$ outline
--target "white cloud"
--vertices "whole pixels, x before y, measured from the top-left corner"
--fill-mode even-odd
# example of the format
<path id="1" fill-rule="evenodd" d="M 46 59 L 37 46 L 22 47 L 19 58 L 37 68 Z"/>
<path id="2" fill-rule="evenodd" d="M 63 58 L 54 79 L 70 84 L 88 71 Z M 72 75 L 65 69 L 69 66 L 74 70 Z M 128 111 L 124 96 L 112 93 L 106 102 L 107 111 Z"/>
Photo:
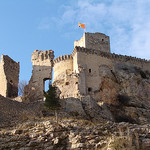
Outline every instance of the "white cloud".
<path id="1" fill-rule="evenodd" d="M 105 0 L 101 1 L 95 0 L 78 0 L 76 4 L 72 5 L 70 4 L 66 6 L 62 6 L 62 15 L 56 18 L 51 19 L 58 24 L 58 28 L 63 27 L 62 28 L 68 24 L 72 24 L 74 29 L 78 22 L 86 23 L 86 30 L 89 32 L 102 32 L 110 36 L 111 40 L 111 47 L 113 52 L 141 57 L 150 58 L 150 33 L 149 35 L 150 27 L 150 1 L 148 0 Z M 48 23 L 44 28 L 49 28 Z"/>
<path id="2" fill-rule="evenodd" d="M 53 24 L 51 23 L 51 19 L 47 17 L 46 17 L 42 19 L 38 27 L 38 29 L 42 30 L 43 29 L 47 29 L 45 30 L 49 29 L 52 29 L 53 28 Z"/>

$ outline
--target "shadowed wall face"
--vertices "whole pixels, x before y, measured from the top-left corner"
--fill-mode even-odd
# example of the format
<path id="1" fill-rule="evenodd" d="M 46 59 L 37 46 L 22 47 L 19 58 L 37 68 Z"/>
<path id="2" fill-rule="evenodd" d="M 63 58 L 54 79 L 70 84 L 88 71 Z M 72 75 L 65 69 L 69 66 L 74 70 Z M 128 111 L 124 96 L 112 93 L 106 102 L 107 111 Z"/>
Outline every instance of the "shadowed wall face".
<path id="1" fill-rule="evenodd" d="M 19 75 L 19 62 L 16 62 L 9 57 L 10 56 L 5 55 L 1 55 L 0 72 L 0 94 L 6 97 L 12 97 L 10 98 L 17 97 L 18 95 L 18 91 Z"/>

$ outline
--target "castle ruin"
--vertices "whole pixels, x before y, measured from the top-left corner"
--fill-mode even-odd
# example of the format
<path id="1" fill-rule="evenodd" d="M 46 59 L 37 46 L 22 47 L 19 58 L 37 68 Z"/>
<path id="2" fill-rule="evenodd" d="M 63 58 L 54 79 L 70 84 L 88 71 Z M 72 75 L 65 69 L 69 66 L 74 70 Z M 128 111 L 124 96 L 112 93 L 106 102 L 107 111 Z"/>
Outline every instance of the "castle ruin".
<path id="1" fill-rule="evenodd" d="M 43 92 L 45 89 L 45 81 L 47 80 L 51 80 L 52 78 L 52 68 L 53 64 L 54 52 L 51 50 L 43 51 L 35 50 L 33 54 L 32 52 L 32 57 L 31 59 L 33 67 L 32 74 L 31 78 L 28 85 L 25 87 L 24 91 L 24 95 L 28 95 L 26 96 L 29 97 L 33 99 L 35 98 L 39 100 L 42 99 L 43 99 Z M 30 93 L 34 94 L 32 96 L 28 96 L 32 94 Z M 25 100 L 27 101 L 26 98 Z"/>
<path id="2" fill-rule="evenodd" d="M 150 70 L 150 61 L 143 59 L 133 57 L 114 54 L 113 55 L 110 51 L 110 46 L 109 37 L 104 34 L 100 33 L 84 33 L 82 38 L 78 41 L 74 41 L 74 49 L 72 53 L 73 54 L 61 56 L 57 58 L 54 59 L 54 65 L 53 84 L 57 86 L 60 89 L 61 93 L 60 97 L 62 98 L 66 98 L 71 97 L 79 98 L 82 96 L 91 95 L 93 98 L 98 99 L 100 92 L 101 83 L 102 79 L 102 75 L 106 77 L 108 73 L 112 73 L 115 72 L 115 66 L 118 64 L 123 66 L 127 65 L 128 66 L 134 66 L 140 68 L 144 70 Z"/>
<path id="3" fill-rule="evenodd" d="M 28 102 L 43 99 L 43 92 L 45 89 L 45 80 L 52 80 L 52 70 L 53 68 L 53 84 L 57 86 L 61 93 L 59 98 L 67 98 L 71 97 L 78 98 L 85 96 L 90 95 L 97 100 L 99 98 L 102 81 L 102 77 L 106 78 L 108 74 L 114 75 L 117 65 L 122 66 L 136 67 L 146 71 L 146 70 L 150 71 L 150 61 L 143 59 L 138 58 L 129 56 L 118 55 L 110 52 L 110 42 L 109 37 L 104 34 L 100 33 L 90 33 L 86 32 L 88 33 L 84 33 L 80 40 L 74 42 L 74 49 L 72 53 L 73 54 L 61 56 L 54 59 L 54 52 L 51 50 L 43 51 L 35 50 L 33 54 L 31 59 L 33 66 L 32 75 L 28 85 L 25 86 L 24 93 L 25 98 L 24 100 Z M 0 94 L 6 97 L 16 97 L 18 94 L 19 70 L 19 63 L 14 61 L 6 55 L 1 55 L 0 72 Z"/>
<path id="4" fill-rule="evenodd" d="M 0 70 L 0 94 L 5 97 L 13 98 L 18 96 L 18 91 L 19 75 L 19 62 L 16 62 L 9 57 L 10 56 L 5 55 L 1 55 Z"/>

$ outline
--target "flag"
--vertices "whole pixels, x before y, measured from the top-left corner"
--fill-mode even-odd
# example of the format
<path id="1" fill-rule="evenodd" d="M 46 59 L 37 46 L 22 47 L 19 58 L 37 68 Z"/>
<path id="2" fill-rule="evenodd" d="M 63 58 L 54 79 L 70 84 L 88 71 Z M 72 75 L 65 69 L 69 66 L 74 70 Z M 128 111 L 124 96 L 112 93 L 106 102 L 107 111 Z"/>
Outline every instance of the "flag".
<path id="1" fill-rule="evenodd" d="M 86 29 L 85 28 L 85 24 L 78 23 L 79 27 Z"/>

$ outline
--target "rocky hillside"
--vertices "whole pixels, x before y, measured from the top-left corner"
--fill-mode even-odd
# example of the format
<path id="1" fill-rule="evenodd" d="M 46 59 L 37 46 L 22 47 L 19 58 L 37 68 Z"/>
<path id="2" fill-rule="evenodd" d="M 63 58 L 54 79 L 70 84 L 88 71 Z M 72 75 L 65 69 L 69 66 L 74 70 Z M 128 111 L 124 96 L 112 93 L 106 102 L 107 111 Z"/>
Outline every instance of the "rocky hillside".
<path id="1" fill-rule="evenodd" d="M 39 103 L 29 103 L 31 104 L 22 103 L 15 101 L 10 100 L 12 99 L 4 98 L 4 97 L 0 95 L 0 127 L 5 127 L 10 125 L 14 123 L 16 124 L 19 120 L 23 120 L 30 117 L 30 118 L 38 116 L 38 117 L 43 116 L 42 113 L 42 105 Z"/>
<path id="2" fill-rule="evenodd" d="M 115 64 L 114 67 L 113 71 L 108 68 L 109 67 L 103 66 L 101 69 L 101 73 L 100 71 L 101 77 L 101 81 L 99 96 L 99 102 L 102 102 L 107 105 L 108 109 L 111 111 L 114 121 L 120 122 L 123 121 L 133 123 L 143 124 L 146 123 L 150 123 L 150 72 L 141 70 L 141 69 L 136 67 L 118 64 Z"/>
<path id="3" fill-rule="evenodd" d="M 20 123 L 13 127 L 9 128 L 1 129 L 0 134 L 0 150 L 12 149 L 17 150 L 30 150 L 34 149 L 41 150 L 81 150 L 79 149 L 86 150 L 126 150 L 150 150 L 150 125 L 146 124 L 142 125 L 131 124 L 122 122 L 123 123 L 116 123 L 108 121 L 104 122 L 101 122 L 94 124 L 91 122 L 86 120 L 66 119 L 61 119 L 58 124 L 51 118 L 45 118 L 47 119 L 30 120 Z"/>

